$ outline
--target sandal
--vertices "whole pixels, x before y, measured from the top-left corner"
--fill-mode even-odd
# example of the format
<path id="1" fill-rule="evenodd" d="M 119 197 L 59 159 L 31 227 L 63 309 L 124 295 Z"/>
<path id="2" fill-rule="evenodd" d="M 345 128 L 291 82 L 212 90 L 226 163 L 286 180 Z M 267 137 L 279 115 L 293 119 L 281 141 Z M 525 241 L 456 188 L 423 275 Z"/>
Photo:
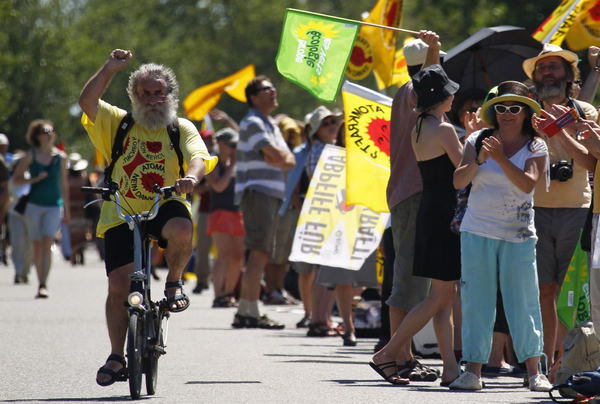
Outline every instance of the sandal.
<path id="1" fill-rule="evenodd" d="M 213 300 L 212 308 L 224 308 L 237 307 L 238 305 L 233 294 L 227 294 L 218 297 Z"/>
<path id="2" fill-rule="evenodd" d="M 118 362 L 122 364 L 122 368 L 117 371 L 107 367 L 106 363 L 98 370 L 97 375 L 105 374 L 111 377 L 105 382 L 101 382 L 96 379 L 97 384 L 104 387 L 111 385 L 116 382 L 127 381 L 127 373 L 126 362 L 123 356 L 116 354 L 112 354 L 107 358 L 106 362 L 112 361 Z"/>
<path id="3" fill-rule="evenodd" d="M 379 364 L 375 364 L 372 360 L 369 364 L 378 374 L 388 382 L 394 385 L 409 385 L 409 380 L 404 378 L 399 377 L 397 371 L 397 365 L 395 361 L 386 362 Z M 386 375 L 385 370 L 389 368 L 394 368 L 394 374 Z"/>
<path id="4" fill-rule="evenodd" d="M 190 304 L 190 300 L 188 296 L 184 293 L 183 288 L 183 283 L 180 279 L 179 281 L 167 282 L 165 284 L 165 293 L 167 307 L 170 312 L 179 312 L 183 311 L 188 308 Z M 166 289 L 171 288 L 181 288 L 181 293 L 176 294 L 173 296 L 168 296 Z M 185 301 L 187 303 L 183 306 L 180 307 L 176 304 L 181 301 Z"/>
<path id="5" fill-rule="evenodd" d="M 329 324 L 310 324 L 307 334 L 308 337 L 333 337 L 341 335 L 340 331 L 336 328 L 332 328 Z"/>

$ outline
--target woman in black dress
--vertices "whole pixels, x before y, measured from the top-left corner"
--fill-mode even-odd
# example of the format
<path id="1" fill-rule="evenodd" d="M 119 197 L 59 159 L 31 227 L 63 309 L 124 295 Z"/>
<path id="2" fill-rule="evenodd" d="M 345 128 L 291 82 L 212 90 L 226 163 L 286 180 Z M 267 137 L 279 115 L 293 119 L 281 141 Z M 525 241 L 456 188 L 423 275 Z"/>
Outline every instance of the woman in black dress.
<path id="1" fill-rule="evenodd" d="M 412 144 L 423 181 L 423 191 L 417 218 L 417 228 L 415 238 L 414 275 L 432 278 L 431 289 L 427 298 L 409 312 L 386 346 L 374 355 L 371 366 L 387 380 L 394 384 L 407 384 L 407 380 L 398 376 L 396 364 L 410 365 L 412 359 L 401 347 L 426 325 L 432 317 L 440 352 L 443 362 L 442 386 L 448 386 L 458 375 L 458 368 L 453 349 L 453 327 L 451 317 L 452 304 L 456 295 L 456 282 L 460 277 L 460 254 L 459 237 L 449 229 L 456 204 L 456 193 L 452 183 L 454 170 L 462 158 L 462 146 L 452 125 L 445 118 L 445 113 L 450 110 L 458 84 L 448 79 L 440 65 L 431 65 L 413 76 L 413 84 L 418 97 L 418 109 L 421 114 L 412 133 Z"/>

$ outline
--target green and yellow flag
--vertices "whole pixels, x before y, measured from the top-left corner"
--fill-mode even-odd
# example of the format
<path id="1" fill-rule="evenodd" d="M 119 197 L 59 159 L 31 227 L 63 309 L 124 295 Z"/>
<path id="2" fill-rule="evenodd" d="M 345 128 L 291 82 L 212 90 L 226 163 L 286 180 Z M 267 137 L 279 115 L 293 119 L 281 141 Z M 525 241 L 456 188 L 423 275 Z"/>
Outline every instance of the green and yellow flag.
<path id="1" fill-rule="evenodd" d="M 317 15 L 287 8 L 276 63 L 278 71 L 290 81 L 304 88 L 320 100 L 327 102 L 331 102 L 335 100 L 343 78 L 344 72 L 350 56 L 358 29 L 358 25 L 330 16 Z"/>
<path id="2" fill-rule="evenodd" d="M 587 254 L 581 248 L 581 236 L 570 263 L 561 288 L 557 304 L 557 314 L 560 321 L 569 329 L 583 322 L 590 320 L 590 295 L 589 282 L 588 261 Z"/>

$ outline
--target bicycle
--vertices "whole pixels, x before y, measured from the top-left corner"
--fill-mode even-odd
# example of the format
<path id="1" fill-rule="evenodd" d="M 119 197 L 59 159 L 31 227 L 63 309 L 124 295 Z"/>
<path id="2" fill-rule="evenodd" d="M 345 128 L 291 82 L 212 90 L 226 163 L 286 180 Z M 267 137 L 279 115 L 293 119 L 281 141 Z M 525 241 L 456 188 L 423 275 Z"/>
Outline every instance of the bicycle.
<path id="1" fill-rule="evenodd" d="M 166 353 L 166 348 L 168 325 L 170 314 L 166 299 L 154 302 L 151 297 L 151 237 L 142 230 L 142 222 L 151 220 L 157 216 L 160 197 L 186 200 L 175 194 L 175 186 L 160 188 L 156 183 L 153 187 L 155 195 L 151 211 L 136 213 L 128 211 L 121 203 L 118 187 L 116 183 L 111 183 L 109 187 L 80 187 L 83 192 L 102 194 L 102 197 L 87 203 L 85 207 L 100 201 L 110 201 L 116 204 L 117 214 L 126 222 L 133 233 L 134 245 L 134 265 L 133 272 L 128 276 L 131 280 L 131 286 L 127 301 L 129 317 L 126 352 L 127 356 L 127 376 L 129 383 L 129 388 L 132 399 L 140 398 L 143 374 L 145 373 L 146 391 L 149 396 L 156 393 L 158 358 Z"/>

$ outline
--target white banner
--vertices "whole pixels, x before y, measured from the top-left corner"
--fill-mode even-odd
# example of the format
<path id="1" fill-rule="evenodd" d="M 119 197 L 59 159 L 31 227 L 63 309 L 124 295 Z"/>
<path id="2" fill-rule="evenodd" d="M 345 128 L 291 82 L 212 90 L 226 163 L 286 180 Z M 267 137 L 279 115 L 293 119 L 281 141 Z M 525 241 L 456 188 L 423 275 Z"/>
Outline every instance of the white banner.
<path id="1" fill-rule="evenodd" d="M 368 256 L 377 248 L 389 217 L 389 213 L 377 213 L 361 205 L 347 206 L 345 202 L 346 172 L 346 152 L 343 148 L 327 145 L 321 155 L 309 187 L 300 215 L 289 260 L 355 270 L 359 270 Z"/>

